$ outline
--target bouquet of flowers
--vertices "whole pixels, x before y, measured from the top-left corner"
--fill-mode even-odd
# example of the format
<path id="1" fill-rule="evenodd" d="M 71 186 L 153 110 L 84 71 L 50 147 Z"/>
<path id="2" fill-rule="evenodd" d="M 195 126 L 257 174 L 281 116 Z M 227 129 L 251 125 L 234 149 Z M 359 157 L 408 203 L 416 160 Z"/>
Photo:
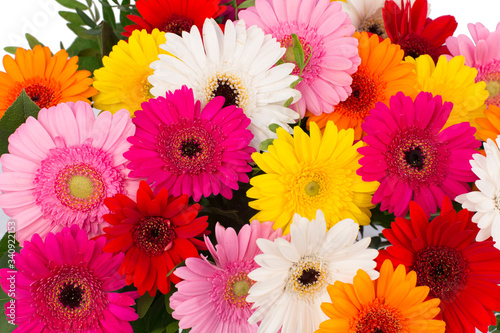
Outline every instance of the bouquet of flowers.
<path id="1" fill-rule="evenodd" d="M 68 9 L 59 13 L 77 36 L 70 47 L 55 52 L 28 34 L 30 49 L 7 47 L 0 79 L 0 207 L 10 218 L 0 246 L 0 303 L 6 309 L 0 320 L 1 332 L 110 332 L 327 333 L 496 332 L 500 301 L 500 97 L 500 24 L 491 32 L 482 23 L 468 24 L 470 35 L 453 36 L 458 23 L 452 15 L 430 19 L 428 0 L 231 0 L 135 0 L 55 0 Z"/>

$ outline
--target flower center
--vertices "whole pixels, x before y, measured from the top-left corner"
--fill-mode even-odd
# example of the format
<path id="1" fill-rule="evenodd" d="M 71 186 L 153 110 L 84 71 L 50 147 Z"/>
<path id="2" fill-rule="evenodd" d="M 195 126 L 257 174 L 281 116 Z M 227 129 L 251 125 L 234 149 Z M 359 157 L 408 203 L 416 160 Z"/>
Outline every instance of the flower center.
<path id="1" fill-rule="evenodd" d="M 245 86 L 237 75 L 230 73 L 218 73 L 211 77 L 205 87 L 205 98 L 207 102 L 211 100 L 217 96 L 221 96 L 225 98 L 225 101 L 223 107 L 234 105 L 245 110 L 249 100 L 247 90 Z"/>
<path id="2" fill-rule="evenodd" d="M 300 73 L 300 69 L 297 64 L 293 50 L 293 40 L 290 34 L 278 40 L 282 47 L 286 48 L 286 52 L 282 58 L 283 61 L 289 63 L 294 63 L 296 68 L 292 71 L 292 75 L 297 75 Z M 309 43 L 303 37 L 298 37 L 299 41 L 302 46 L 304 54 L 304 64 L 307 64 L 308 60 L 311 55 L 311 47 Z"/>
<path id="3" fill-rule="evenodd" d="M 307 195 L 312 197 L 317 196 L 320 190 L 320 184 L 316 181 L 312 180 L 314 181 L 309 182 L 305 187 L 305 191 Z"/>
<path id="4" fill-rule="evenodd" d="M 441 142 L 437 142 L 437 136 L 425 130 L 412 126 L 400 130 L 393 138 L 385 157 L 389 167 L 387 171 L 409 184 L 412 189 L 416 189 L 425 183 L 428 185 L 439 185 L 444 179 L 446 175 L 446 168 L 444 167 L 447 163 L 449 153 Z"/>
<path id="5" fill-rule="evenodd" d="M 495 204 L 495 208 L 500 212 L 500 193 L 496 193 L 498 194 L 495 194 L 493 199 Z"/>
<path id="6" fill-rule="evenodd" d="M 55 183 L 56 197 L 60 200 L 61 204 L 73 210 L 80 211 L 87 211 L 93 209 L 103 201 L 106 192 L 104 183 L 101 174 L 93 168 L 90 164 L 82 163 L 69 165 L 64 168 L 57 174 Z"/>
<path id="7" fill-rule="evenodd" d="M 199 142 L 195 141 L 195 139 L 189 138 L 181 143 L 181 148 L 180 148 L 182 156 L 192 158 L 196 156 L 201 153 L 203 151 L 201 147 Z"/>
<path id="8" fill-rule="evenodd" d="M 174 228 L 168 219 L 161 217 L 152 217 L 150 216 L 142 218 L 139 224 L 134 229 L 132 234 L 137 247 L 138 248 L 150 256 L 159 256 L 172 247 L 174 240 L 176 236 Z"/>
<path id="9" fill-rule="evenodd" d="M 68 307 L 74 309 L 80 306 L 83 299 L 83 294 L 84 296 L 85 291 L 82 287 L 77 284 L 72 282 L 64 284 L 58 298 L 59 300 L 64 307 Z"/>
<path id="10" fill-rule="evenodd" d="M 307 298 L 312 300 L 320 293 L 324 292 L 327 284 L 326 278 L 327 276 L 327 268 L 325 263 L 316 255 L 309 255 L 303 257 L 297 262 L 293 264 L 289 271 L 285 287 L 286 291 L 296 295 L 296 297 L 303 298 Z"/>
<path id="11" fill-rule="evenodd" d="M 384 39 L 388 37 L 385 28 L 382 12 L 382 8 L 379 8 L 373 15 L 369 17 L 364 19 L 360 24 L 357 30 L 358 32 L 365 31 L 373 34 L 377 34 L 380 37 Z"/>
<path id="12" fill-rule="evenodd" d="M 409 333 L 409 319 L 403 316 L 402 312 L 398 309 L 391 306 L 387 305 L 382 301 L 377 298 L 370 303 L 363 306 L 361 310 L 357 316 L 351 320 L 350 325 L 349 333 Z"/>
<path id="13" fill-rule="evenodd" d="M 99 325 L 99 320 L 103 311 L 109 302 L 101 288 L 104 283 L 92 273 L 87 267 L 75 266 L 62 266 L 54 270 L 54 274 L 48 277 L 43 278 L 32 283 L 31 288 L 33 299 L 33 306 L 41 317 L 43 318 L 49 330 L 58 331 L 88 331 L 96 329 Z"/>
<path id="14" fill-rule="evenodd" d="M 492 105 L 500 106 L 500 71 L 498 71 L 499 67 L 500 67 L 500 63 L 494 63 L 490 66 L 493 67 L 493 71 L 488 72 L 484 75 L 478 75 L 478 79 L 486 82 L 486 88 L 489 92 L 489 96 L 485 102 L 486 105 Z"/>
<path id="15" fill-rule="evenodd" d="M 429 247 L 422 250 L 417 254 L 414 269 L 417 274 L 417 285 L 424 286 L 428 286 L 430 289 L 429 297 L 437 297 L 444 301 L 452 301 L 457 293 L 465 287 L 469 270 L 468 265 L 460 251 L 454 248 L 442 247 Z"/>
<path id="16" fill-rule="evenodd" d="M 339 112 L 347 117 L 357 119 L 364 119 L 369 113 L 369 111 L 375 107 L 376 102 L 384 100 L 385 96 L 384 95 L 387 83 L 383 82 L 372 74 L 366 66 L 360 66 L 357 71 L 352 76 L 352 82 L 351 86 L 352 92 L 350 96 L 344 101 L 339 103 L 335 108 L 335 112 Z"/>
<path id="17" fill-rule="evenodd" d="M 248 273 L 243 271 L 231 276 L 227 279 L 225 291 L 224 295 L 224 299 L 230 303 L 234 307 L 240 308 L 249 306 L 246 301 L 246 297 L 250 288 L 255 282 L 247 277 Z"/>
<path id="18" fill-rule="evenodd" d="M 54 91 L 50 88 L 42 84 L 36 83 L 28 86 L 24 88 L 26 93 L 34 103 L 35 103 L 41 108 L 45 108 L 51 106 L 55 95 Z"/>
<path id="19" fill-rule="evenodd" d="M 194 20 L 192 18 L 176 14 L 172 14 L 166 21 L 161 24 L 159 30 L 176 34 L 181 36 L 183 31 L 189 31 L 194 24 Z"/>
<path id="20" fill-rule="evenodd" d="M 186 173 L 193 174 L 199 174 L 203 172 L 212 173 L 216 171 L 218 166 L 222 165 L 222 154 L 219 147 L 221 143 L 226 137 L 223 133 L 220 126 L 209 123 L 205 120 L 197 119 L 179 118 L 179 123 L 166 125 L 161 125 L 160 132 L 156 138 L 157 142 L 157 150 L 165 163 L 165 168 L 170 172 L 177 175 Z"/>
<path id="21" fill-rule="evenodd" d="M 436 63 L 439 55 L 432 45 L 425 39 L 413 33 L 409 34 L 399 41 L 400 48 L 404 50 L 405 56 L 410 56 L 416 59 L 421 55 L 427 54 L 431 56 Z"/>

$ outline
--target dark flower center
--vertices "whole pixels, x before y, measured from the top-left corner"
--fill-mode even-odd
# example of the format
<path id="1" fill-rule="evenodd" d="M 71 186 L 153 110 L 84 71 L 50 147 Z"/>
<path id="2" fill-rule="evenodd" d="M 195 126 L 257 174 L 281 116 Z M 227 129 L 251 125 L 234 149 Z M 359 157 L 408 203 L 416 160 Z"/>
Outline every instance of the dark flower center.
<path id="1" fill-rule="evenodd" d="M 427 54 L 431 56 L 436 63 L 439 56 L 439 54 L 436 49 L 432 46 L 430 42 L 423 38 L 415 34 L 411 33 L 402 39 L 398 43 L 405 53 L 405 57 L 410 56 L 416 59 L 421 55 Z"/>
<path id="2" fill-rule="evenodd" d="M 232 86 L 231 82 L 222 79 L 218 79 L 217 82 L 217 88 L 213 91 L 213 95 L 216 96 L 221 96 L 225 98 L 225 101 L 223 107 L 228 107 L 226 106 L 234 105 L 239 106 L 238 103 L 238 91 Z"/>
<path id="3" fill-rule="evenodd" d="M 299 282 L 304 286 L 310 285 L 315 283 L 320 275 L 320 272 L 319 272 L 314 269 L 309 268 L 304 270 L 303 270 L 301 275 L 298 279 Z"/>
<path id="4" fill-rule="evenodd" d="M 172 14 L 165 22 L 160 25 L 160 30 L 167 32 L 173 33 L 181 36 L 183 31 L 187 31 L 189 32 L 191 28 L 194 24 L 194 20 L 188 17 L 175 14 Z"/>
<path id="5" fill-rule="evenodd" d="M 375 34 L 382 38 L 387 38 L 387 34 L 385 28 L 382 12 L 382 8 L 379 8 L 373 15 L 367 18 L 361 22 L 357 30 L 360 31 L 365 31 L 370 33 Z"/>
<path id="6" fill-rule="evenodd" d="M 24 88 L 26 93 L 34 103 L 38 105 L 41 108 L 46 108 L 50 106 L 54 98 L 54 91 L 44 85 L 40 84 L 33 84 Z"/>
<path id="7" fill-rule="evenodd" d="M 135 228 L 133 232 L 133 237 L 137 247 L 138 248 L 151 256 L 157 256 L 162 254 L 171 247 L 176 235 L 174 229 L 169 220 L 162 217 L 152 217 L 151 216 L 142 218 L 139 224 Z"/>
<path id="8" fill-rule="evenodd" d="M 353 331 L 357 333 L 396 333 L 409 332 L 408 325 L 409 327 L 409 320 L 402 314 L 400 310 L 385 304 L 380 299 L 374 299 L 371 303 L 364 305 L 359 313 L 351 323 L 351 328 L 350 332 Z"/>
<path id="9" fill-rule="evenodd" d="M 190 138 L 182 142 L 180 150 L 181 150 L 181 155 L 187 157 L 191 158 L 195 157 L 199 154 L 202 153 L 203 149 L 201 147 L 199 142 L 198 142 L 194 139 Z"/>
<path id="10" fill-rule="evenodd" d="M 61 289 L 58 298 L 64 307 L 68 307 L 72 309 L 79 307 L 82 301 L 83 297 L 84 291 L 81 287 L 76 284 L 72 283 L 66 283 Z"/>
<path id="11" fill-rule="evenodd" d="M 469 268 L 467 263 L 463 257 L 460 251 L 455 248 L 441 247 L 428 247 L 417 254 L 416 260 L 414 268 L 417 274 L 417 284 L 421 286 L 428 286 L 430 289 L 429 297 L 436 297 L 442 300 L 450 301 L 454 299 L 456 294 L 462 290 L 466 286 Z"/>
<path id="12" fill-rule="evenodd" d="M 410 167 L 420 170 L 423 168 L 425 159 L 421 149 L 420 147 L 416 147 L 414 148 L 404 152 L 405 156 L 404 158 Z"/>

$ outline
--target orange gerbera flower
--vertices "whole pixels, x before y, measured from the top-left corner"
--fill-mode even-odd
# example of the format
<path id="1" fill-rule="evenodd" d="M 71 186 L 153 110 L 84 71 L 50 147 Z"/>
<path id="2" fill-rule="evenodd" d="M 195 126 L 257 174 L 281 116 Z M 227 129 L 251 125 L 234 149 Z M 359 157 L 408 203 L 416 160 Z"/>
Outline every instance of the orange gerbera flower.
<path id="1" fill-rule="evenodd" d="M 331 113 L 324 113 L 316 117 L 311 113 L 305 113 L 309 117 L 308 123 L 312 121 L 317 123 L 322 130 L 329 120 L 333 120 L 339 129 L 353 128 L 355 132 L 355 140 L 359 140 L 363 135 L 361 125 L 366 117 L 377 102 L 383 102 L 388 105 L 390 97 L 401 91 L 408 96 L 415 96 L 417 91 L 414 87 L 416 83 L 416 75 L 413 71 L 414 67 L 402 62 L 404 53 L 400 46 L 392 43 L 387 39 L 380 41 L 377 35 L 370 36 L 365 32 L 353 34 L 359 40 L 358 49 L 361 59 L 361 63 L 356 73 L 352 74 L 352 94 L 344 101 L 335 106 L 335 111 Z"/>
<path id="2" fill-rule="evenodd" d="M 88 98 L 96 94 L 97 90 L 91 86 L 93 80 L 89 77 L 91 73 L 85 70 L 78 70 L 78 57 L 73 57 L 68 60 L 68 54 L 65 50 L 61 50 L 52 56 L 49 48 L 36 45 L 33 50 L 17 49 L 14 59 L 7 54 L 3 59 L 3 64 L 6 72 L 0 72 L 0 117 L 2 117 L 6 110 L 16 99 L 24 88 L 30 98 L 41 108 L 48 108 L 64 102 L 88 101 Z"/>
<path id="3" fill-rule="evenodd" d="M 326 287 L 333 303 L 323 303 L 321 307 L 325 314 L 330 318 L 322 323 L 316 333 L 366 333 L 381 332 L 380 327 L 383 327 L 383 333 L 437 333 L 445 332 L 445 325 L 444 321 L 432 319 L 439 313 L 440 300 L 435 298 L 424 301 L 429 293 L 429 288 L 424 286 L 416 287 L 417 279 L 417 274 L 413 271 L 406 274 L 405 265 L 399 265 L 395 271 L 390 260 L 386 260 L 382 266 L 378 280 L 372 281 L 366 272 L 359 270 L 353 280 L 353 284 L 345 283 L 338 281 Z"/>
<path id="4" fill-rule="evenodd" d="M 497 136 L 500 135 L 500 107 L 493 105 L 489 105 L 488 109 L 484 111 L 485 118 L 476 118 L 475 121 L 481 128 L 477 130 L 477 134 L 481 140 L 486 142 L 488 138 L 489 139 L 496 140 Z"/>

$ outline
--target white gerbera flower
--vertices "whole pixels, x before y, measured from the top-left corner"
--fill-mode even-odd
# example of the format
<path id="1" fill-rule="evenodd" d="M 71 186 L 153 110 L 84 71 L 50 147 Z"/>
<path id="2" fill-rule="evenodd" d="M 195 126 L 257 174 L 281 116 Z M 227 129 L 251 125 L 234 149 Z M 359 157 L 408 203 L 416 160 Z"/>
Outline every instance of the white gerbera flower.
<path id="1" fill-rule="evenodd" d="M 257 244 L 263 253 L 255 257 L 255 261 L 261 267 L 249 273 L 249 277 L 257 282 L 250 288 L 247 302 L 254 302 L 253 308 L 258 308 L 249 319 L 250 324 L 261 321 L 258 332 L 275 333 L 281 328 L 283 333 L 314 332 L 327 317 L 320 308 L 321 303 L 329 300 L 326 287 L 337 280 L 351 284 L 358 270 L 363 269 L 373 279 L 378 278 L 378 272 L 373 269 L 377 266 L 374 259 L 379 253 L 376 249 L 367 249 L 371 238 L 366 238 L 354 243 L 358 234 L 359 225 L 350 219 L 341 220 L 327 232 L 325 219 L 322 210 L 317 210 L 316 219 L 311 221 L 296 214 L 290 227 L 291 241 L 289 242 L 284 239 L 277 239 L 273 241 L 258 239 Z"/>
<path id="2" fill-rule="evenodd" d="M 289 131 L 292 131 L 288 123 L 294 123 L 299 114 L 283 105 L 292 97 L 295 103 L 300 97 L 300 92 L 289 87 L 298 77 L 289 74 L 294 70 L 294 64 L 288 63 L 273 67 L 286 51 L 271 35 L 266 35 L 260 28 L 253 26 L 247 29 L 242 19 L 236 25 L 230 21 L 226 21 L 224 34 L 214 19 L 207 19 L 203 26 L 203 41 L 197 26 L 192 26 L 190 33 L 183 32 L 182 37 L 171 33 L 166 34 L 167 42 L 160 47 L 175 56 L 166 55 L 151 64 L 154 74 L 148 78 L 152 85 L 151 92 L 154 96 L 164 96 L 166 92 L 178 89 L 184 85 L 193 89 L 195 98 L 201 101 L 202 107 L 216 96 L 224 96 L 226 101 L 224 106 L 233 105 L 242 108 L 251 121 L 249 128 L 255 136 L 250 145 L 258 150 L 259 143 L 268 138 L 276 138 L 276 134 L 267 127 L 274 122 Z"/>
<path id="3" fill-rule="evenodd" d="M 387 38 L 387 34 L 385 32 L 384 24 L 382 16 L 382 7 L 384 6 L 385 0 L 346 0 L 346 2 L 341 2 L 342 10 L 348 14 L 353 24 L 357 31 L 366 31 L 377 34 L 383 38 Z"/>
<path id="4" fill-rule="evenodd" d="M 473 222 L 477 223 L 480 230 L 476 237 L 476 241 L 483 241 L 491 236 L 495 242 L 495 247 L 500 249 L 500 152 L 498 147 L 500 146 L 500 137 L 498 137 L 495 142 L 489 138 L 484 144 L 484 148 L 486 156 L 479 154 L 474 154 L 473 158 L 470 162 L 473 171 L 479 179 L 474 183 L 480 191 L 473 191 L 457 196 L 455 201 L 461 203 L 463 208 L 470 210 L 469 211 L 476 212 L 472 218 Z"/>

